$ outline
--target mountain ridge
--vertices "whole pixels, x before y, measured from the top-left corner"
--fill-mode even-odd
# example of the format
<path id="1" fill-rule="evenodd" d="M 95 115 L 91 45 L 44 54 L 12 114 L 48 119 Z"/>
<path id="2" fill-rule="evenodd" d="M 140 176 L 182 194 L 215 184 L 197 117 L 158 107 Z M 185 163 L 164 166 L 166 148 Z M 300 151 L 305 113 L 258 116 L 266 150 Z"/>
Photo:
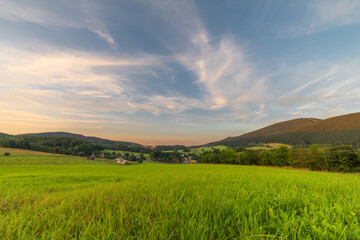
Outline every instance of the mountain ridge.
<path id="1" fill-rule="evenodd" d="M 92 143 L 104 145 L 109 146 L 117 145 L 118 144 L 122 145 L 126 145 L 143 146 L 140 144 L 131 142 L 123 141 L 118 141 L 100 138 L 92 136 L 86 136 L 79 134 L 72 133 L 66 132 L 45 132 L 41 133 L 30 133 L 14 135 L 4 134 L 6 133 L 0 133 L 0 137 L 16 137 L 27 136 L 48 137 L 70 137 L 91 142 Z"/>
<path id="2" fill-rule="evenodd" d="M 341 144 L 360 145 L 360 114 L 359 112 L 327 118 L 323 120 L 315 118 L 300 118 L 279 122 L 254 131 L 233 137 L 229 137 L 222 140 L 202 145 L 207 146 L 224 145 L 233 147 L 238 146 L 245 146 L 251 143 L 264 143 L 279 142 L 292 145 L 303 144 L 312 144 L 316 143 L 327 144 Z"/>

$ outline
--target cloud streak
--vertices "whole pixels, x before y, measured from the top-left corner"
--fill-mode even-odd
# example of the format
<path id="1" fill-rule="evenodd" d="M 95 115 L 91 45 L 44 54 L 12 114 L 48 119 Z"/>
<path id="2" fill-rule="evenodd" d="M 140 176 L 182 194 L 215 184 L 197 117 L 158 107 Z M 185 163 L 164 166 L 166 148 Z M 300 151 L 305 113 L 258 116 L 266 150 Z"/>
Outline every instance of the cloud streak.
<path id="1" fill-rule="evenodd" d="M 99 6 L 92 1 L 64 1 L 64 5 L 66 8 L 64 12 L 57 11 L 56 6 L 50 5 L 46 6 L 34 3 L 29 4 L 29 2 L 19 1 L 12 1 L 0 0 L 0 17 L 9 21 L 23 21 L 47 26 L 51 26 L 63 28 L 82 28 L 87 29 L 95 34 L 100 38 L 106 41 L 110 47 L 116 47 L 115 41 L 108 31 L 105 25 L 98 15 Z M 70 16 L 66 15 L 66 11 L 73 12 L 75 8 L 75 13 Z"/>

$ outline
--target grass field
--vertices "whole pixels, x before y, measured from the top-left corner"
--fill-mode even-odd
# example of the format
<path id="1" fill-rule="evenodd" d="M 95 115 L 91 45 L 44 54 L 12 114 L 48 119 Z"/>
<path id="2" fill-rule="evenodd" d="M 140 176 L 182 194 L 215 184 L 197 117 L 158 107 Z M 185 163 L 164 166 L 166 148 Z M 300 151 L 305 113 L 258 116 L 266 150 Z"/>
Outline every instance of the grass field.
<path id="1" fill-rule="evenodd" d="M 28 150 L 0 148 L 0 166 L 3 165 L 92 165 L 115 164 L 110 160 L 88 160 L 83 157 L 79 157 L 63 155 L 46 153 L 32 151 Z M 11 153 L 11 155 L 6 157 L 4 155 L 5 151 Z"/>
<path id="2" fill-rule="evenodd" d="M 285 146 L 290 149 L 292 148 L 292 146 L 287 144 L 277 143 L 267 143 L 263 144 L 266 146 L 262 147 L 250 147 L 245 149 L 260 150 L 271 150 L 279 148 L 281 146 Z"/>
<path id="3" fill-rule="evenodd" d="M 105 161 L 93 161 L 62 156 L 4 149 L 0 149 L 0 155 L 4 150 L 12 153 L 10 157 L 0 157 L 0 239 L 187 239 L 360 239 L 359 221 L 360 217 L 360 177 L 354 174 L 341 174 L 314 172 L 262 167 L 225 165 L 187 164 L 172 165 L 149 163 L 125 166 L 121 166 Z"/>

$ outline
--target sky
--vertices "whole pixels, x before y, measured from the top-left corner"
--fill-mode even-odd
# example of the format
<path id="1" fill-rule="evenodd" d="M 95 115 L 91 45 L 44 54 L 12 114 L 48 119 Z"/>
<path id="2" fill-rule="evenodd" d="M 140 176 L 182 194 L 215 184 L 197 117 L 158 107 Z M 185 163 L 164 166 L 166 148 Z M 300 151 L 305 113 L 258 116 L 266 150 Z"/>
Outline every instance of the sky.
<path id="1" fill-rule="evenodd" d="M 279 1 L 275 0 L 196 0 L 103 0 L 58 0 L 54 1 L 26 0 L 0 0 L 0 132 L 14 134 L 56 131 L 64 131 L 117 140 L 130 141 L 148 145 L 172 144 L 198 145 L 245 133 L 281 121 L 304 117 L 325 118 L 360 111 L 360 1 L 346 0 Z"/>

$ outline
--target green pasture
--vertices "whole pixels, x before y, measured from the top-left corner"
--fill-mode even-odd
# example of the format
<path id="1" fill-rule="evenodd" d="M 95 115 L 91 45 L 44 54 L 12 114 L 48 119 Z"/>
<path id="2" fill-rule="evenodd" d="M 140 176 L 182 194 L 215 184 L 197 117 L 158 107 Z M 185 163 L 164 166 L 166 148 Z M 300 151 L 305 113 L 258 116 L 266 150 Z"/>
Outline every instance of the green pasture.
<path id="1" fill-rule="evenodd" d="M 217 145 L 219 146 L 209 147 L 205 147 L 195 148 L 191 148 L 191 152 L 194 153 L 201 153 L 205 151 L 212 151 L 214 149 L 225 150 L 229 147 L 222 145 Z"/>
<path id="2" fill-rule="evenodd" d="M 212 151 L 214 149 L 225 150 L 229 147 L 222 145 L 217 145 L 219 146 L 209 147 L 205 147 L 191 148 L 189 153 L 192 153 L 199 154 L 205 151 Z M 161 151 L 164 152 L 174 152 L 174 150 L 168 150 L 166 151 Z M 184 153 L 183 150 L 179 150 L 176 152 L 183 153 Z"/>
<path id="3" fill-rule="evenodd" d="M 87 160 L 87 158 L 83 157 L 70 156 L 66 155 L 54 154 L 38 152 L 28 150 L 16 149 L 9 149 L 0 147 L 0 166 L 5 165 L 92 165 L 115 164 L 110 160 Z M 5 151 L 11 153 L 10 156 L 4 156 Z"/>
<path id="4" fill-rule="evenodd" d="M 285 146 L 289 149 L 291 149 L 293 146 L 287 144 L 277 143 L 264 143 L 263 145 L 265 146 L 256 146 L 247 148 L 245 149 L 260 150 L 272 150 L 277 149 L 281 146 Z"/>
<path id="5" fill-rule="evenodd" d="M 10 157 L 0 157 L 0 239 L 360 239 L 360 177 L 355 174 L 326 173 L 264 167 L 228 165 L 186 164 L 165 164 L 147 163 L 123 166 L 100 160 L 96 161 L 32 152 L 14 152 L 10 149 L 0 149 L 0 156 L 5 151 L 11 152 Z"/>

